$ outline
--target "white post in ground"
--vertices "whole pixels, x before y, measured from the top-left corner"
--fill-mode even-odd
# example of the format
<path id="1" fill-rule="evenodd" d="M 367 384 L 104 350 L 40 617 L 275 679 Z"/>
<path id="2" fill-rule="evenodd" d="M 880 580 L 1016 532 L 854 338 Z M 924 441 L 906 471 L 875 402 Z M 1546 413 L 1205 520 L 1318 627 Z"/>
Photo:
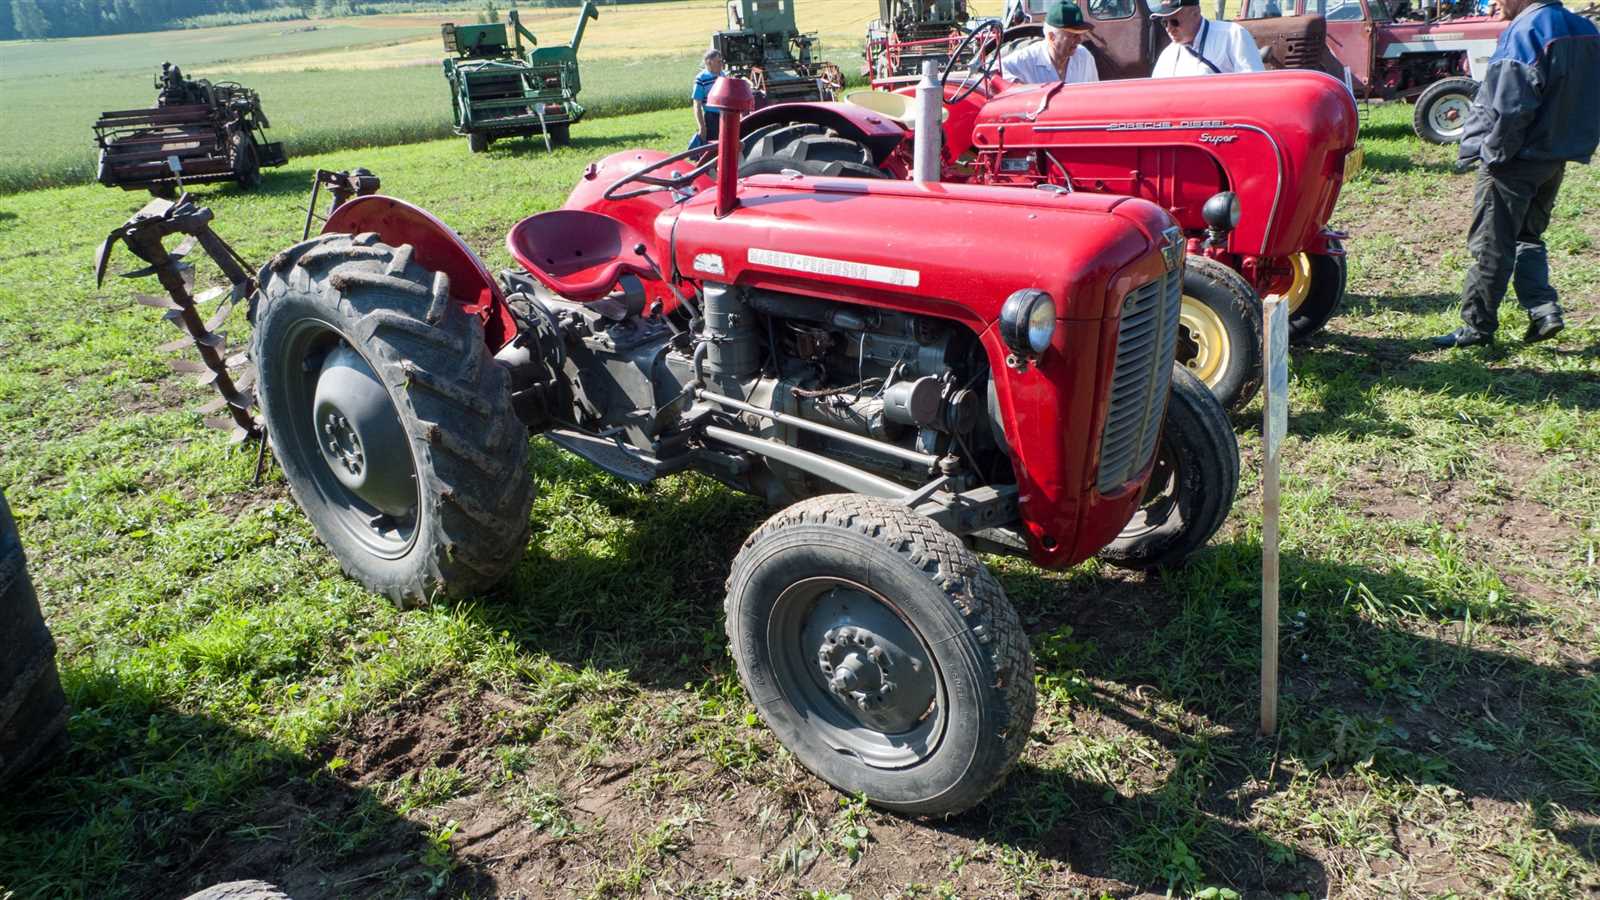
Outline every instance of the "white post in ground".
<path id="1" fill-rule="evenodd" d="M 941 116 L 943 104 L 943 96 L 936 77 L 936 64 L 931 60 L 924 60 L 922 68 L 922 76 L 917 86 L 913 122 L 915 134 L 913 153 L 913 181 L 921 183 L 937 182 L 940 177 L 940 162 L 942 138 Z"/>
<path id="2" fill-rule="evenodd" d="M 1288 304 L 1279 295 L 1268 295 L 1263 302 L 1264 326 L 1263 332 L 1266 394 L 1263 417 L 1263 490 L 1261 652 L 1261 734 L 1273 735 L 1277 728 L 1279 607 L 1279 563 L 1280 453 L 1287 426 L 1288 376 Z"/>

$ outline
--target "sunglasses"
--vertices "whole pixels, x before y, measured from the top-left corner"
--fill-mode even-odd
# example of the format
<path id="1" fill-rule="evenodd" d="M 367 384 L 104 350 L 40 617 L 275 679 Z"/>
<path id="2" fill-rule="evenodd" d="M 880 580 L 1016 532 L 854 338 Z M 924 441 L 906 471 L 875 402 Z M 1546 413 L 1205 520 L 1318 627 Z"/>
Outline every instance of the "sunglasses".
<path id="1" fill-rule="evenodd" d="M 1179 25 L 1175 17 L 1168 16 L 1166 17 L 1161 17 L 1160 20 L 1162 27 L 1170 31 Z"/>

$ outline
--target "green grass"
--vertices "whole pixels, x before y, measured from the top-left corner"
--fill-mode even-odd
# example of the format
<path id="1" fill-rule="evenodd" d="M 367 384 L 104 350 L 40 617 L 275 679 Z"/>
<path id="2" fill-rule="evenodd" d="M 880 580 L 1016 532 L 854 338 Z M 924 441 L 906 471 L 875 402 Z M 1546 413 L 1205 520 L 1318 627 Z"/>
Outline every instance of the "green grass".
<path id="1" fill-rule="evenodd" d="M 1057 574 L 990 558 L 1034 641 L 1041 708 L 1022 764 L 994 800 L 950 823 L 915 823 L 879 814 L 816 783 L 759 727 L 728 660 L 719 613 L 729 558 L 766 510 L 698 475 L 633 488 L 537 440 L 528 449 L 538 491 L 530 548 L 504 586 L 456 606 L 401 614 L 343 577 L 273 472 L 252 487 L 254 457 L 198 422 L 205 391 L 171 375 L 154 347 L 172 334 L 121 279 L 95 290 L 89 265 L 96 243 L 141 200 L 90 185 L 0 197 L 0 479 L 20 520 L 74 710 L 66 759 L 0 804 L 0 895 L 109 898 L 183 894 L 204 882 L 268 876 L 297 896 L 540 895 L 1087 896 L 1585 897 L 1600 889 L 1600 574 L 1593 561 L 1600 538 L 1600 273 L 1596 170 L 1573 166 L 1548 237 L 1571 327 L 1551 346 L 1519 345 L 1520 315 L 1508 304 L 1500 349 L 1421 353 L 1421 339 L 1453 326 L 1471 180 L 1447 173 L 1448 150 L 1418 144 L 1400 107 L 1375 109 L 1363 135 L 1371 164 L 1346 191 L 1335 223 L 1352 231 L 1349 308 L 1316 344 L 1294 352 L 1290 435 L 1285 455 L 1282 731 L 1274 740 L 1254 736 L 1259 566 L 1259 404 L 1238 419 L 1246 481 L 1227 530 L 1184 572 L 1143 579 L 1091 564 Z M 682 146 L 690 126 L 681 110 L 595 120 L 555 154 L 510 145 L 473 158 L 457 139 L 297 158 L 255 194 L 203 189 L 221 234 L 255 262 L 296 239 L 310 169 L 371 166 L 390 191 L 436 211 L 497 266 L 509 264 L 500 237 L 516 218 L 558 205 L 589 159 L 626 145 Z"/>

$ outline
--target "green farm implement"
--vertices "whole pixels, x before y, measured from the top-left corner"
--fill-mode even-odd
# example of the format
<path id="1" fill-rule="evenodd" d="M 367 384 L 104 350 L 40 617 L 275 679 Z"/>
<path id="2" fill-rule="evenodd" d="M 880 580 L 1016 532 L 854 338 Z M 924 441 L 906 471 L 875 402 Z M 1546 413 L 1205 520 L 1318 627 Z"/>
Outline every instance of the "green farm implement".
<path id="1" fill-rule="evenodd" d="M 801 33 L 797 27 L 793 0 L 730 0 L 727 6 L 728 28 L 712 36 L 713 45 L 723 56 L 731 76 L 747 79 L 757 94 L 757 105 L 804 101 L 832 101 L 843 86 L 843 74 L 836 65 L 819 60 L 820 44 L 815 33 Z"/>
<path id="2" fill-rule="evenodd" d="M 281 142 L 267 142 L 264 131 L 269 125 L 256 92 L 236 83 L 185 78 L 178 67 L 165 62 L 155 84 L 159 91 L 155 108 L 103 112 L 94 126 L 99 152 L 98 179 L 104 185 L 128 190 L 147 189 L 158 195 L 173 196 L 180 185 L 234 180 L 244 189 L 253 189 L 261 180 L 261 167 L 282 166 L 288 161 Z"/>
<path id="3" fill-rule="evenodd" d="M 444 60 L 443 69 L 450 84 L 455 131 L 466 136 L 472 152 L 483 152 L 493 140 L 505 137 L 543 135 L 547 148 L 568 143 L 570 125 L 580 120 L 586 110 L 576 100 L 581 87 L 577 54 L 588 19 L 599 18 L 595 3 L 585 1 L 569 44 L 539 47 L 535 36 L 522 25 L 515 9 L 509 12 L 510 28 L 501 23 L 470 25 L 443 24 L 442 31 L 446 51 L 455 55 Z"/>

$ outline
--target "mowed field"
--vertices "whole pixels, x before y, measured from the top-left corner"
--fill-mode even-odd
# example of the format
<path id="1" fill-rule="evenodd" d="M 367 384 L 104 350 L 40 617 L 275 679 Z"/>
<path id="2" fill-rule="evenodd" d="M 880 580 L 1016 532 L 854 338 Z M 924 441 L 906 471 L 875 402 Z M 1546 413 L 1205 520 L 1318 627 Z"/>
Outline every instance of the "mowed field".
<path id="1" fill-rule="evenodd" d="M 1425 353 L 1422 339 L 1454 325 L 1471 178 L 1449 173 L 1449 152 L 1411 137 L 1408 107 L 1377 108 L 1363 131 L 1369 166 L 1346 188 L 1335 223 L 1352 231 L 1348 308 L 1312 346 L 1294 351 L 1284 493 L 1282 730 L 1256 737 L 1260 503 L 1259 401 L 1235 420 L 1247 473 L 1228 525 L 1186 571 L 1139 577 L 1091 562 L 1062 573 L 990 558 L 1033 641 L 1040 709 L 1022 762 L 1005 787 L 974 812 L 943 822 L 882 815 L 809 777 L 761 726 L 732 669 L 720 614 L 730 558 L 770 511 L 696 474 L 633 488 L 535 438 L 527 450 L 537 489 L 530 546 L 509 580 L 471 601 L 403 614 L 342 576 L 273 469 L 254 487 L 255 449 L 231 447 L 193 411 L 210 397 L 154 350 L 172 331 L 131 295 L 154 286 L 114 278 L 97 291 L 89 268 L 98 241 L 141 204 L 139 197 L 90 185 L 0 197 L 0 482 L 16 509 L 72 705 L 71 748 L 52 769 L 0 801 L 0 898 L 175 898 L 212 881 L 273 879 L 298 900 L 343 897 L 1462 897 L 1580 898 L 1600 893 L 1600 314 L 1600 173 L 1573 166 L 1548 237 L 1570 328 L 1549 345 L 1520 345 L 1521 316 L 1508 306 L 1500 349 Z M 596 120 L 554 154 L 506 145 L 474 158 L 455 140 L 298 158 L 252 195 L 202 188 L 220 234 L 257 264 L 298 238 L 310 170 L 371 166 L 389 191 L 433 209 L 496 266 L 508 265 L 501 236 L 521 216 L 558 205 L 589 159 L 623 146 L 682 146 L 690 126 L 678 110 Z M 249 327 L 237 320 L 225 330 L 240 345 Z M 218 276 L 201 261 L 200 288 Z"/>
<path id="2" fill-rule="evenodd" d="M 349 147 L 380 146 L 446 136 L 451 132 L 450 98 L 439 64 L 444 55 L 438 26 L 445 21 L 475 22 L 477 7 L 454 14 L 432 13 L 265 23 L 183 31 L 43 41 L 0 42 L 0 193 L 88 181 L 94 177 L 97 152 L 91 127 L 102 110 L 150 107 L 155 102 L 154 78 L 162 61 L 176 62 L 192 77 L 239 81 L 260 92 L 272 139 L 285 141 L 291 156 Z M 726 27 L 725 6 L 704 0 L 601 6 L 599 19 L 590 22 L 579 54 L 584 87 L 579 99 L 595 117 L 688 105 L 689 85 L 711 33 Z M 858 71 L 866 23 L 877 15 L 873 0 L 810 0 L 798 14 L 801 28 L 819 33 L 824 52 L 851 76 Z M 577 19 L 577 9 L 524 10 L 523 22 L 544 43 L 567 43 Z M 997 0 L 977 5 L 999 9 Z"/>

